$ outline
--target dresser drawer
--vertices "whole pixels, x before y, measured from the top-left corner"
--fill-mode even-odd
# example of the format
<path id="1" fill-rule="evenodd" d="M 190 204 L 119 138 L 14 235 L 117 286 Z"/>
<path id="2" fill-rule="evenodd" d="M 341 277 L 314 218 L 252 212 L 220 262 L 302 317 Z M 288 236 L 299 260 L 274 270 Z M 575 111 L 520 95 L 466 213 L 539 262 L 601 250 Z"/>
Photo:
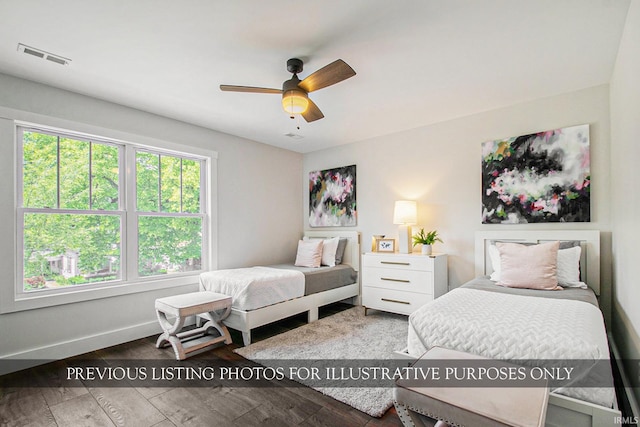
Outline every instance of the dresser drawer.
<path id="1" fill-rule="evenodd" d="M 411 292 L 400 291 L 378 288 L 369 288 L 362 294 L 362 303 L 364 307 L 402 314 L 410 314 L 423 305 L 433 300 L 433 296 L 429 294 L 419 294 Z"/>
<path id="2" fill-rule="evenodd" d="M 363 270 L 362 283 L 363 286 L 377 287 L 396 290 L 430 294 L 434 295 L 434 283 L 433 274 L 427 271 L 405 270 L 389 268 L 368 268 Z"/>
<path id="3" fill-rule="evenodd" d="M 428 256 L 417 254 L 383 253 L 368 253 L 363 255 L 361 264 L 362 304 L 368 308 L 408 315 L 421 306 L 444 294 L 447 289 L 447 254 L 435 254 Z"/>
<path id="4" fill-rule="evenodd" d="M 428 271 L 433 271 L 434 267 L 434 259 L 428 256 L 410 255 L 405 256 L 399 255 L 390 256 L 378 255 L 377 254 L 373 255 L 367 254 L 367 256 L 363 257 L 365 267 L 377 267 L 393 269 L 402 269 Z"/>

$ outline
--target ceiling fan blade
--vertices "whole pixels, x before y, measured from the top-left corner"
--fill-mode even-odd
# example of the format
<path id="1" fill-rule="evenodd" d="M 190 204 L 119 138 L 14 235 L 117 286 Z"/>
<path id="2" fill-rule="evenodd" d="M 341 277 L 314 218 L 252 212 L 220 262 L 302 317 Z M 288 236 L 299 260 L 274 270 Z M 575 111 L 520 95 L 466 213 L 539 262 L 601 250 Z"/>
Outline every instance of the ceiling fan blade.
<path id="1" fill-rule="evenodd" d="M 308 106 L 306 110 L 301 114 L 307 122 L 312 122 L 324 118 L 324 116 L 320 109 L 319 109 L 315 103 L 308 98 Z"/>
<path id="2" fill-rule="evenodd" d="M 278 94 L 282 94 L 282 90 L 280 89 L 265 88 L 257 87 L 242 86 L 226 85 L 220 85 L 220 90 L 225 91 L 238 92 L 257 93 Z"/>
<path id="3" fill-rule="evenodd" d="M 347 63 L 340 59 L 338 59 L 308 76 L 297 85 L 308 92 L 312 92 L 329 86 L 338 83 L 355 75 L 356 73 Z"/>

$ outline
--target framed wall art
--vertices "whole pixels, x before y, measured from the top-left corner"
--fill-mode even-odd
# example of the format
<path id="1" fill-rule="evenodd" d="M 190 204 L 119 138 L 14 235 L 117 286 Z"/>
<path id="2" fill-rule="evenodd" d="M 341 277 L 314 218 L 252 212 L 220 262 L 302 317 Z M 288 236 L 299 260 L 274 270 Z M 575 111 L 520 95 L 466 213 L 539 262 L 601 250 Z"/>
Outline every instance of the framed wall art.
<path id="1" fill-rule="evenodd" d="M 590 156 L 589 125 L 585 124 L 499 140 L 489 141 L 482 144 L 482 224 L 504 223 L 590 222 Z"/>
<path id="2" fill-rule="evenodd" d="M 314 227 L 348 227 L 357 225 L 356 194 L 356 165 L 351 165 L 338 168 L 309 172 L 309 226 Z"/>

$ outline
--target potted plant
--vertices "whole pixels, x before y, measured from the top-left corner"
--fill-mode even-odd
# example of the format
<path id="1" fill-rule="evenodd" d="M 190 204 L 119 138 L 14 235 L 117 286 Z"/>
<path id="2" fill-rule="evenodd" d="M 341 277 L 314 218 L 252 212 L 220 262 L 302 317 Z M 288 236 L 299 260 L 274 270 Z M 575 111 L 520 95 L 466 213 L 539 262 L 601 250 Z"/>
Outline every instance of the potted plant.
<path id="1" fill-rule="evenodd" d="M 430 255 L 432 252 L 432 246 L 436 241 L 443 242 L 438 235 L 437 229 L 426 233 L 422 227 L 417 235 L 412 236 L 413 242 L 413 246 L 416 246 L 418 244 L 422 244 L 422 255 Z"/>

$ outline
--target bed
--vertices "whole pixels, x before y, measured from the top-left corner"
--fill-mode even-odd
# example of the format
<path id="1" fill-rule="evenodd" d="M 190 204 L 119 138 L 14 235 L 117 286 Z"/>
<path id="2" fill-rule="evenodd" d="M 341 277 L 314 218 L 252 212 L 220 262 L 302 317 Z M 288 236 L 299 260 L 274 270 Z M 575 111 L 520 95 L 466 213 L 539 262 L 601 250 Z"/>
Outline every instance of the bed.
<path id="1" fill-rule="evenodd" d="M 358 279 L 360 252 L 360 233 L 355 231 L 306 231 L 305 237 L 311 239 L 323 239 L 337 237 L 347 240 L 342 263 L 333 267 L 307 268 L 284 264 L 252 267 L 204 273 L 200 277 L 200 290 L 210 290 L 230 295 L 234 298 L 231 313 L 224 322 L 226 326 L 241 332 L 244 346 L 251 344 L 251 330 L 258 327 L 304 312 L 308 312 L 308 323 L 318 319 L 318 307 L 351 298 L 354 305 L 359 303 L 360 288 Z M 234 284 L 245 281 L 247 285 L 234 288 Z M 261 282 L 261 286 L 251 286 L 257 279 Z"/>
<path id="2" fill-rule="evenodd" d="M 522 360 L 525 364 L 544 359 L 558 364 L 568 360 L 580 360 L 585 374 L 580 383 L 571 383 L 564 387 L 553 388 L 550 395 L 546 426 L 582 426 L 589 427 L 613 425 L 620 413 L 616 408 L 606 331 L 597 300 L 600 293 L 600 240 L 598 231 L 566 231 L 485 231 L 476 233 L 475 256 L 476 278 L 417 310 L 409 319 L 408 346 L 405 353 L 415 358 L 434 346 L 445 347 L 494 359 Z M 580 250 L 570 252 L 579 254 L 579 280 L 587 285 L 566 288 L 557 291 L 525 289 L 498 286 L 491 279 L 493 268 L 490 252 L 496 250 L 495 242 L 506 242 L 532 244 L 542 244 L 559 240 L 566 249 L 580 245 Z"/>

